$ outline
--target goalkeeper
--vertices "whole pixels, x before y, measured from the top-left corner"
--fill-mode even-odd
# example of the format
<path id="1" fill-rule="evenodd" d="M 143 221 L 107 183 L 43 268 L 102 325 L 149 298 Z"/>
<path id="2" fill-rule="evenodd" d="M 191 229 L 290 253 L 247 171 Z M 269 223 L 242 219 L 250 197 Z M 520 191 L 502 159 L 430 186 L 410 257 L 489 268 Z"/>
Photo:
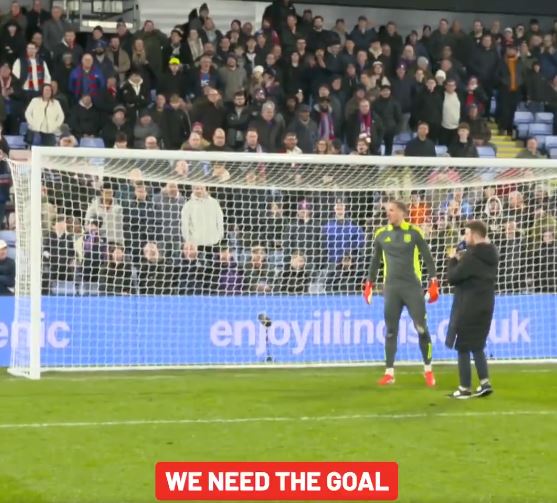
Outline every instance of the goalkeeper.
<path id="1" fill-rule="evenodd" d="M 432 346 L 430 334 L 426 322 L 426 312 L 424 296 L 421 283 L 422 275 L 420 260 L 420 254 L 425 262 L 430 279 L 426 296 L 430 303 L 437 301 L 439 292 L 435 263 L 420 228 L 406 221 L 407 209 L 404 203 L 397 201 L 390 201 L 387 208 L 388 224 L 378 229 L 375 234 L 373 256 L 368 277 L 364 285 L 364 300 L 371 305 L 374 282 L 382 259 L 384 264 L 384 315 L 386 327 L 385 347 L 386 367 L 385 374 L 379 381 L 380 385 L 394 384 L 395 380 L 394 373 L 394 362 L 397 349 L 397 339 L 400 319 L 404 305 L 406 306 L 419 337 L 419 345 L 424 363 L 424 376 L 426 384 L 431 387 L 435 385 L 435 379 L 432 369 Z"/>

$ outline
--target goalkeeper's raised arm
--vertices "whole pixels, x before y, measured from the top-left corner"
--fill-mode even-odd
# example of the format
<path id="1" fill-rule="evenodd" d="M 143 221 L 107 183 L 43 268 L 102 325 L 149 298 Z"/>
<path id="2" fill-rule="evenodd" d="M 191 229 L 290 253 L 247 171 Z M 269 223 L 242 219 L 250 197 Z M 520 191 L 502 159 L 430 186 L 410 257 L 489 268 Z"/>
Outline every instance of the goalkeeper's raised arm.
<path id="1" fill-rule="evenodd" d="M 381 261 L 383 261 L 384 273 L 384 312 L 386 328 L 385 350 L 386 358 L 386 375 L 380 380 L 380 384 L 394 383 L 394 363 L 397 347 L 397 336 L 402 309 L 406 306 L 419 336 L 420 349 L 423 355 L 426 382 L 430 387 L 436 384 L 431 368 L 432 350 L 430 334 L 426 322 L 425 302 L 422 287 L 422 273 L 420 255 L 424 259 L 430 280 L 426 296 L 429 302 L 434 302 L 438 299 L 439 293 L 435 263 L 421 229 L 405 220 L 407 209 L 403 202 L 393 201 L 387 204 L 388 225 L 380 228 L 375 233 L 373 254 L 368 276 L 364 289 L 364 299 L 371 304 L 373 283 L 376 278 Z"/>

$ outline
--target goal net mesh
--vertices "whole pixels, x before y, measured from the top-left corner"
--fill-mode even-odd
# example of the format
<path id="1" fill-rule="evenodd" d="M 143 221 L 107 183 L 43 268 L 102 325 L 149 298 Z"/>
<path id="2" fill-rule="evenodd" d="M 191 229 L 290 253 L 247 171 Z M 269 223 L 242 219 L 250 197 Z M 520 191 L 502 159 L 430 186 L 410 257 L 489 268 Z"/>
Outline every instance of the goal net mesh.
<path id="1" fill-rule="evenodd" d="M 488 355 L 499 360 L 544 359 L 557 357 L 554 329 L 557 314 L 555 238 L 557 234 L 556 204 L 557 166 L 548 162 L 503 163 L 492 160 L 470 162 L 414 159 L 313 156 L 164 153 L 101 151 L 40 149 L 40 164 L 12 164 L 17 206 L 17 251 L 16 328 L 12 332 L 12 369 L 26 369 L 29 365 L 29 346 L 39 342 L 41 370 L 161 367 L 190 365 L 317 364 L 382 362 L 384 351 L 383 301 L 377 294 L 371 307 L 365 305 L 359 293 L 368 268 L 375 230 L 386 223 L 385 204 L 392 198 L 408 203 L 408 220 L 422 228 L 437 264 L 443 295 L 438 303 L 428 306 L 428 321 L 434 344 L 434 359 L 451 359 L 455 356 L 443 346 L 452 300 L 445 276 L 447 256 L 462 238 L 465 221 L 479 218 L 488 224 L 490 236 L 501 252 L 495 315 L 488 344 Z M 402 314 L 397 361 L 420 361 L 417 335 L 406 313 Z M 40 283 L 30 278 L 31 235 L 42 233 Z M 41 296 L 41 333 L 30 343 L 30 296 Z M 41 176 L 41 222 L 30 217 L 31 176 Z"/>

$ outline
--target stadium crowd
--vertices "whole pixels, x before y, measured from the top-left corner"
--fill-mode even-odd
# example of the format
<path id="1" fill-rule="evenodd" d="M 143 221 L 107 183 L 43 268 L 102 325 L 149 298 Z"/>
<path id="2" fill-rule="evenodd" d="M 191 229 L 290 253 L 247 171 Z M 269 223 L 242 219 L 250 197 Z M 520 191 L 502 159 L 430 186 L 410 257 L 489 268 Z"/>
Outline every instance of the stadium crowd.
<path id="1" fill-rule="evenodd" d="M 113 148 L 368 155 L 402 153 L 409 156 L 436 156 L 435 144 L 445 145 L 452 157 L 478 157 L 477 147 L 491 142 L 490 120 L 505 134 L 513 134 L 513 116 L 519 102 L 526 102 L 531 109 L 553 111 L 557 121 L 557 21 L 545 32 L 536 19 L 504 29 L 497 20 L 488 28 L 478 19 L 469 30 L 445 19 L 402 37 L 393 21 L 379 27 L 362 15 L 353 28 L 340 19 L 332 23 L 308 9 L 300 14 L 290 0 L 274 0 L 265 11 L 260 27 L 233 19 L 226 34 L 215 28 L 207 4 L 193 10 L 185 24 L 176 26 L 167 37 L 149 20 L 134 34 L 120 21 L 113 35 L 97 27 L 81 46 L 75 30 L 56 5 L 48 13 L 37 0 L 26 11 L 15 1 L 1 20 L 0 37 L 0 151 L 9 156 L 9 146 L 3 135 L 18 135 L 25 123 L 27 143 L 71 147 L 89 143 Z M 210 288 L 209 293 L 339 291 L 354 290 L 363 272 L 373 228 L 383 223 L 383 205 L 388 194 L 369 191 L 361 201 L 324 192 L 317 201 L 308 194 L 288 190 L 279 195 L 260 191 L 207 189 L 171 183 L 160 186 L 143 182 L 137 172 L 127 184 L 86 179 L 51 178 L 44 182 L 46 291 L 75 291 L 75 274 L 79 269 L 80 292 L 149 293 L 161 287 L 160 293 L 199 293 L 198 288 Z M 522 279 L 505 279 L 505 291 L 554 291 L 556 215 L 553 187 L 525 185 L 443 193 L 440 199 L 418 192 L 407 191 L 411 220 L 423 227 L 441 264 L 459 236 L 461 222 L 470 217 L 487 219 L 507 261 Z M 208 215 L 221 220 L 210 240 L 184 227 L 184 208 L 199 205 L 211 203 Z M 222 182 L 241 175 L 248 186 L 263 182 L 265 173 L 258 169 L 233 174 L 218 162 L 207 171 L 207 180 Z M 10 222 L 3 214 L 10 195 L 11 176 L 6 161 L 0 161 L 0 227 Z M 431 171 L 430 181 L 459 181 L 458 169 Z M 417 132 L 401 152 L 393 152 L 394 137 L 401 132 Z M 529 138 L 521 157 L 542 158 L 534 138 Z M 184 174 L 188 164 L 176 164 L 174 172 Z M 401 181 L 406 172 L 402 169 L 392 176 Z M 100 281 L 120 277 L 118 285 Z"/>

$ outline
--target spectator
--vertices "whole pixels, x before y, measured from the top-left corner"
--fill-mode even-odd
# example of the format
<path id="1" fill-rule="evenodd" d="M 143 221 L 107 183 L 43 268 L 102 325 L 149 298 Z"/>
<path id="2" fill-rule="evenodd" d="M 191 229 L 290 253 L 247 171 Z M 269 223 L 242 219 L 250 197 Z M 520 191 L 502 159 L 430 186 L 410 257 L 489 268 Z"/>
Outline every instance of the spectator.
<path id="1" fill-rule="evenodd" d="M 357 267 L 357 263 L 351 253 L 344 255 L 336 266 L 335 269 L 330 272 L 327 278 L 327 292 L 337 294 L 353 294 L 358 292 L 358 278 L 361 273 Z"/>
<path id="2" fill-rule="evenodd" d="M 165 96 L 167 100 L 173 95 L 181 96 L 185 96 L 187 87 L 187 78 L 183 71 L 182 72 L 181 60 L 175 57 L 173 57 L 168 60 L 168 70 L 160 77 L 157 89 L 158 94 L 161 94 Z"/>
<path id="3" fill-rule="evenodd" d="M 155 235 L 158 230 L 155 226 L 159 224 L 155 219 L 153 204 L 147 188 L 143 182 L 139 181 L 135 183 L 133 196 L 124 198 L 122 211 L 124 226 L 124 238 L 125 248 L 131 257 L 134 264 L 138 263 L 141 257 L 143 246 L 149 239 Z"/>
<path id="4" fill-rule="evenodd" d="M 530 70 L 524 70 L 525 75 L 526 99 L 534 106 L 541 110 L 543 107 L 543 103 L 548 99 L 549 83 L 541 72 L 541 67 L 539 61 L 534 61 Z"/>
<path id="5" fill-rule="evenodd" d="M 409 131 L 410 118 L 412 110 L 413 83 L 411 79 L 407 74 L 407 65 L 400 63 L 396 69 L 395 76 L 391 81 L 393 99 L 399 103 L 401 111 L 401 122 L 400 129 L 403 133 Z"/>
<path id="6" fill-rule="evenodd" d="M 69 52 L 64 52 L 61 56 L 59 61 L 55 64 L 54 75 L 54 81 L 58 81 L 60 88 L 60 92 L 65 96 L 67 101 L 71 97 L 70 88 L 70 76 L 75 67 L 72 62 L 72 54 Z"/>
<path id="7" fill-rule="evenodd" d="M 267 256 L 266 249 L 262 246 L 251 246 L 249 261 L 244 269 L 243 276 L 243 291 L 246 293 L 260 294 L 272 292 L 273 288 L 271 277 L 267 262 Z"/>
<path id="8" fill-rule="evenodd" d="M 374 29 L 368 27 L 368 21 L 366 17 L 362 15 L 358 17 L 357 24 L 351 32 L 350 34 L 350 38 L 354 43 L 357 50 L 362 50 L 367 51 L 371 43 L 376 39 L 377 39 L 377 35 Z"/>
<path id="9" fill-rule="evenodd" d="M 26 15 L 27 19 L 27 39 L 30 39 L 34 33 L 41 32 L 43 27 L 44 23 L 50 19 L 50 13 L 44 9 L 43 9 L 41 0 L 33 0 L 31 10 L 30 8 Z"/>
<path id="10" fill-rule="evenodd" d="M 213 289 L 214 293 L 224 295 L 237 295 L 243 292 L 243 278 L 233 254 L 228 245 L 222 244 L 219 249 L 214 276 L 210 277 L 208 282 L 204 279 L 203 284 L 208 286 Z"/>
<path id="11" fill-rule="evenodd" d="M 321 261 L 323 245 L 323 238 L 320 225 L 313 217 L 311 204 L 307 200 L 303 200 L 298 203 L 296 218 L 287 228 L 285 234 L 285 252 L 288 260 L 296 250 L 300 251 L 306 259 L 311 268 L 319 268 Z"/>
<path id="12" fill-rule="evenodd" d="M 225 122 L 225 130 L 227 133 L 227 145 L 233 149 L 238 150 L 243 146 L 249 122 L 251 121 L 253 114 L 253 109 L 246 104 L 246 97 L 244 91 L 238 91 L 234 94 L 233 103 L 228 104 Z"/>
<path id="13" fill-rule="evenodd" d="M 209 142 L 203 139 L 200 133 L 195 130 L 195 123 L 194 123 L 192 131 L 186 142 L 181 146 L 181 150 L 195 151 L 199 151 L 204 150 L 209 146 Z"/>
<path id="14" fill-rule="evenodd" d="M 8 257 L 8 246 L 5 240 L 0 240 L 0 296 L 10 296 L 15 294 L 15 287 L 16 269 L 15 262 L 12 258 Z"/>
<path id="15" fill-rule="evenodd" d="M 374 154 L 379 155 L 383 136 L 383 124 L 378 114 L 372 113 L 370 102 L 366 99 L 362 99 L 358 105 L 358 110 L 347 119 L 346 124 L 346 137 L 347 143 L 350 148 L 355 148 L 359 138 L 364 137 L 370 146 L 370 151 Z"/>
<path id="16" fill-rule="evenodd" d="M 275 104 L 270 101 L 266 101 L 261 110 L 260 116 L 255 119 L 249 126 L 258 132 L 258 140 L 262 148 L 267 152 L 275 153 L 279 149 L 284 130 L 284 124 L 281 117 L 275 115 Z"/>
<path id="17" fill-rule="evenodd" d="M 2 31 L 0 37 L 0 48 L 5 60 L 11 67 L 25 49 L 26 40 L 18 24 L 12 21 L 2 26 Z"/>
<path id="18" fill-rule="evenodd" d="M 444 96 L 437 84 L 434 78 L 431 77 L 426 80 L 426 85 L 416 97 L 416 118 L 417 122 L 428 122 L 429 138 L 434 142 L 438 142 L 441 130 L 441 123 L 443 118 Z M 454 105 L 454 99 L 449 99 L 447 103 L 448 107 L 448 111 L 452 109 L 449 105 Z"/>
<path id="19" fill-rule="evenodd" d="M 488 125 L 486 119 L 480 116 L 478 105 L 473 103 L 468 108 L 466 121 L 470 128 L 470 136 L 476 146 L 483 146 L 488 144 L 491 139 L 491 130 Z"/>
<path id="20" fill-rule="evenodd" d="M 136 119 L 140 111 L 146 108 L 150 100 L 149 95 L 150 91 L 146 84 L 137 72 L 132 72 L 128 80 L 122 87 L 120 91 L 120 98 L 127 110 L 128 117 L 132 120 Z"/>
<path id="21" fill-rule="evenodd" d="M 198 30 L 194 29 L 190 29 L 186 42 L 189 50 L 191 63 L 192 65 L 200 59 L 203 54 L 203 43 L 199 35 Z"/>
<path id="22" fill-rule="evenodd" d="M 5 138 L 2 133 L 2 128 L 0 123 L 0 230 L 4 229 L 5 211 L 6 204 L 10 199 L 10 188 L 12 184 L 11 171 L 7 161 L 10 154 L 10 148 Z"/>
<path id="23" fill-rule="evenodd" d="M 203 90 L 206 94 L 206 98 L 202 99 L 198 104 L 194 106 L 192 113 L 194 120 L 203 123 L 203 136 L 207 141 L 211 140 L 215 130 L 223 127 L 225 122 L 226 112 L 222 102 L 221 96 L 218 90 L 208 86 Z"/>
<path id="24" fill-rule="evenodd" d="M 64 54 L 70 53 L 71 57 L 72 65 L 75 66 L 79 65 L 82 60 L 83 54 L 84 53 L 83 49 L 76 41 L 76 34 L 74 28 L 68 28 L 63 37 L 62 41 L 58 44 L 57 44 L 53 50 L 53 59 L 56 64 L 60 63 Z"/>
<path id="25" fill-rule="evenodd" d="M 102 187 L 101 195 L 93 200 L 87 209 L 85 217 L 88 222 L 94 220 L 102 223 L 102 229 L 99 233 L 106 239 L 109 244 L 115 244 L 120 246 L 124 246 L 124 237 L 123 214 L 122 208 L 114 198 L 114 191 L 110 182 L 105 182 Z"/>
<path id="26" fill-rule="evenodd" d="M 82 295 L 94 295 L 98 293 L 99 285 L 99 275 L 102 267 L 108 257 L 108 247 L 106 239 L 102 234 L 102 229 L 103 221 L 97 218 L 88 218 L 87 230 L 80 241 L 78 254 L 81 258 L 81 291 Z"/>
<path id="27" fill-rule="evenodd" d="M 181 212 L 181 229 L 184 242 L 194 244 L 207 253 L 214 253 L 214 247 L 224 238 L 224 221 L 223 212 L 218 201 L 209 195 L 205 186 L 199 185 L 194 185 L 191 197 L 184 205 Z"/>
<path id="28" fill-rule="evenodd" d="M 503 205 L 500 199 L 495 195 L 488 198 L 483 213 L 482 218 L 488 228 L 490 238 L 498 247 L 505 233 L 504 224 L 504 214 Z"/>
<path id="29" fill-rule="evenodd" d="M 139 294 L 144 295 L 169 295 L 173 293 L 173 287 L 174 273 L 172 263 L 162 255 L 156 242 L 150 241 L 143 246 L 143 255 L 139 264 L 138 285 Z"/>
<path id="30" fill-rule="evenodd" d="M 301 149 L 297 145 L 298 140 L 296 134 L 293 132 L 287 132 L 284 136 L 283 144 L 283 148 L 279 149 L 279 153 L 298 155 L 303 153 Z"/>
<path id="31" fill-rule="evenodd" d="M 102 26 L 98 25 L 93 28 L 91 34 L 87 37 L 87 41 L 85 47 L 86 52 L 91 53 L 94 51 L 97 46 L 98 42 L 105 42 L 104 35 L 104 31 Z"/>
<path id="32" fill-rule="evenodd" d="M 441 128 L 439 136 L 439 143 L 448 147 L 456 140 L 458 128 L 460 122 L 461 104 L 460 100 L 456 91 L 456 82 L 453 80 L 447 80 L 445 84 L 445 88 L 442 111 Z"/>
<path id="33" fill-rule="evenodd" d="M 506 51 L 501 70 L 502 75 L 498 95 L 499 101 L 498 105 L 499 115 L 498 120 L 499 130 L 504 134 L 511 135 L 513 130 L 513 122 L 514 114 L 520 101 L 522 95 L 523 79 L 524 71 L 515 47 L 506 47 Z"/>
<path id="34" fill-rule="evenodd" d="M 112 63 L 115 72 L 117 76 L 118 86 L 122 85 L 126 81 L 126 76 L 131 67 L 131 61 L 127 52 L 122 48 L 120 39 L 117 35 L 111 36 L 106 55 L 107 59 Z"/>
<path id="35" fill-rule="evenodd" d="M 178 294 L 183 295 L 202 295 L 211 293 L 211 284 L 204 284 L 204 266 L 200 258 L 197 246 L 193 244 L 184 243 L 180 258 L 177 263 L 178 289 Z"/>
<path id="36" fill-rule="evenodd" d="M 106 295 L 130 295 L 135 293 L 132 284 L 132 269 L 131 265 L 127 260 L 123 248 L 119 246 L 111 246 L 109 249 L 107 262 L 103 265 L 100 271 L 100 282 L 99 293 Z"/>
<path id="37" fill-rule="evenodd" d="M 470 136 L 470 126 L 466 123 L 460 123 L 457 130 L 457 137 L 451 144 L 448 149 L 448 152 L 451 157 L 479 157 L 477 149 Z"/>
<path id="38" fill-rule="evenodd" d="M 53 98 L 53 87 L 47 84 L 42 87 L 42 97 L 37 97 L 32 99 L 25 113 L 25 117 L 28 124 L 29 131 L 32 133 L 39 133 L 41 138 L 41 145 L 48 146 L 54 146 L 56 143 L 55 135 L 64 121 L 64 113 L 59 102 Z"/>
<path id="39" fill-rule="evenodd" d="M 555 238 L 557 230 L 557 225 L 554 218 L 552 224 L 543 231 L 541 242 L 537 245 L 534 254 L 532 275 L 533 277 L 535 292 L 548 293 L 553 294 L 557 288 L 557 276 L 547 272 L 555 270 L 555 262 L 557 258 L 557 247 Z"/>
<path id="40" fill-rule="evenodd" d="M 298 141 L 298 145 L 304 154 L 308 154 L 313 152 L 313 147 L 319 135 L 318 126 L 310 117 L 310 107 L 302 103 L 298 108 L 297 119 L 294 120 L 288 129 L 296 134 Z"/>
<path id="41" fill-rule="evenodd" d="M 43 260 L 43 293 L 47 294 L 51 293 L 57 295 L 66 293 L 75 294 L 75 277 L 76 255 L 74 241 L 74 236 L 69 232 L 70 227 L 65 216 L 57 216 L 53 222 L 44 241 L 42 254 Z"/>
<path id="42" fill-rule="evenodd" d="M 402 113 L 400 105 L 391 95 L 391 87 L 388 85 L 381 86 L 380 96 L 374 104 L 374 109 L 381 119 L 383 123 L 384 131 L 385 155 L 391 155 L 392 153 L 393 143 L 395 135 L 401 130 L 402 122 Z"/>
<path id="43" fill-rule="evenodd" d="M 516 158 L 527 159 L 539 159 L 546 157 L 539 151 L 537 138 L 533 137 L 529 137 L 526 141 L 526 148 L 517 154 Z"/>
<path id="44" fill-rule="evenodd" d="M 106 87 L 106 81 L 102 73 L 94 67 L 94 62 L 93 57 L 89 54 L 85 54 L 82 58 L 81 65 L 77 67 L 71 72 L 70 77 L 69 91 L 73 96 L 75 101 L 79 101 L 84 95 L 90 96 L 93 101 L 99 97 L 101 92 Z"/>
<path id="45" fill-rule="evenodd" d="M 137 38 L 133 41 L 131 59 L 131 72 L 139 74 L 149 90 L 155 87 L 156 76 L 148 58 L 147 51 L 143 40 Z"/>
<path id="46" fill-rule="evenodd" d="M 134 148 L 143 148 L 145 144 L 145 139 L 150 136 L 154 136 L 158 141 L 161 137 L 161 129 L 153 120 L 148 110 L 144 110 L 139 114 L 139 118 L 134 128 L 133 134 L 134 136 Z"/>
<path id="47" fill-rule="evenodd" d="M 257 130 L 253 128 L 248 128 L 246 135 L 246 141 L 243 150 L 244 152 L 255 153 L 260 153 L 264 152 L 263 147 L 259 143 L 259 138 Z"/>
<path id="48" fill-rule="evenodd" d="M 218 91 L 222 86 L 220 79 L 217 72 L 213 66 L 211 57 L 207 54 L 204 54 L 200 59 L 198 68 L 194 69 L 192 73 L 191 92 L 192 96 L 197 98 L 208 95 L 203 91 L 207 86 Z"/>
<path id="49" fill-rule="evenodd" d="M 223 86 L 223 99 L 225 102 L 232 101 L 236 92 L 243 90 L 247 87 L 248 82 L 246 70 L 238 65 L 237 57 L 232 52 L 226 56 L 226 65 L 220 68 L 218 72 L 220 81 Z"/>
<path id="50" fill-rule="evenodd" d="M 162 65 L 164 66 L 171 58 L 175 58 L 182 62 L 188 66 L 192 66 L 193 62 L 189 48 L 183 41 L 183 32 L 181 28 L 177 27 L 171 30 L 170 36 L 163 51 L 162 58 Z M 164 68 L 165 73 L 168 68 Z"/>
<path id="51" fill-rule="evenodd" d="M 298 251 L 294 251 L 290 258 L 289 266 L 281 273 L 280 290 L 281 293 L 293 295 L 301 295 L 307 293 L 309 284 L 310 276 L 306 267 L 306 260 L 303 254 Z"/>
<path id="52" fill-rule="evenodd" d="M 503 293 L 515 293 L 524 291 L 527 285 L 526 265 L 527 253 L 525 241 L 517 223 L 515 220 L 508 220 L 504 227 L 505 231 L 499 248 L 500 254 L 500 259 L 499 266 L 501 271 L 520 271 L 520 274 L 500 274 L 498 280 L 500 291 Z"/>
<path id="53" fill-rule="evenodd" d="M 463 109 L 460 115 L 464 115 L 469 108 L 474 105 L 478 108 L 479 115 L 482 115 L 485 111 L 488 105 L 487 96 L 484 91 L 479 85 L 478 79 L 475 77 L 470 77 L 467 84 L 461 100 Z"/>
<path id="54" fill-rule="evenodd" d="M 111 77 L 115 77 L 116 73 L 113 62 L 106 54 L 107 44 L 104 40 L 98 40 L 93 47 L 94 61 L 94 66 L 101 72 L 103 76 L 105 81 Z"/>
<path id="55" fill-rule="evenodd" d="M 344 255 L 349 253 L 358 254 L 363 251 L 365 243 L 365 235 L 362 228 L 346 218 L 346 203 L 338 198 L 334 205 L 334 219 L 330 220 L 323 228 L 323 233 L 329 264 L 338 264 Z"/>
<path id="56" fill-rule="evenodd" d="M 133 140 L 133 132 L 131 127 L 126 118 L 126 109 L 123 105 L 119 105 L 114 108 L 111 121 L 105 124 L 100 133 L 100 136 L 103 140 L 106 148 L 111 148 L 115 145 L 116 139 L 118 134 L 123 134 L 128 144 L 131 144 Z"/>
<path id="57" fill-rule="evenodd" d="M 443 18 L 439 22 L 438 28 L 432 33 L 428 45 L 431 56 L 433 61 L 439 61 L 442 56 L 442 51 L 444 47 L 453 45 L 453 37 L 449 30 L 449 24 L 448 20 Z"/>
<path id="58" fill-rule="evenodd" d="M 128 55 L 131 59 L 133 39 L 133 35 L 130 33 L 126 24 L 121 18 L 117 23 L 116 28 L 116 34 L 120 41 L 120 45 L 122 48 Z"/>
<path id="59" fill-rule="evenodd" d="M 47 65 L 37 54 L 37 48 L 34 42 L 29 42 L 26 47 L 25 55 L 15 61 L 13 67 L 12 72 L 15 77 L 20 80 L 23 91 L 28 101 L 39 95 L 41 89 L 44 84 L 49 84 L 51 80 L 50 72 Z"/>
<path id="60" fill-rule="evenodd" d="M 435 145 L 432 140 L 428 138 L 429 132 L 429 125 L 425 122 L 419 122 L 417 130 L 417 136 L 408 142 L 405 148 L 404 154 L 405 156 L 420 157 L 436 157 Z"/>
<path id="61" fill-rule="evenodd" d="M 79 139 L 83 137 L 96 137 L 101 129 L 102 123 L 102 119 L 101 115 L 94 105 L 90 95 L 83 95 L 74 109 L 70 117 L 69 123 L 72 130 Z"/>
<path id="62" fill-rule="evenodd" d="M 150 69 L 154 72 L 155 79 L 159 78 L 162 72 L 162 63 L 163 49 L 167 42 L 165 35 L 159 30 L 155 28 L 153 21 L 149 20 L 146 20 L 142 29 L 135 34 L 136 39 L 142 40 L 145 48 L 145 53 Z"/>
<path id="63" fill-rule="evenodd" d="M 220 152 L 230 152 L 231 148 L 226 144 L 226 134 L 223 128 L 217 128 L 213 134 L 212 143 L 207 149 L 207 151 Z"/>
<path id="64" fill-rule="evenodd" d="M 411 194 L 410 203 L 408 206 L 408 221 L 415 225 L 422 225 L 430 222 L 431 218 L 431 207 L 427 202 L 423 200 L 423 194 L 419 191 L 414 190 Z"/>
<path id="65" fill-rule="evenodd" d="M 49 20 L 45 21 L 42 27 L 43 41 L 45 48 L 52 53 L 61 42 L 67 30 L 71 28 L 71 25 L 63 17 L 63 11 L 60 6 L 54 5 L 51 10 L 51 17 Z"/>
<path id="66" fill-rule="evenodd" d="M 338 121 L 334 113 L 330 98 L 327 96 L 323 96 L 318 99 L 318 103 L 315 105 L 314 110 L 311 115 L 313 121 L 317 126 L 317 134 L 318 138 L 328 141 L 335 139 L 339 131 L 335 125 Z"/>
<path id="67" fill-rule="evenodd" d="M 479 81 L 487 96 L 487 103 L 490 104 L 493 92 L 497 85 L 501 69 L 501 61 L 499 56 L 493 45 L 493 39 L 491 34 L 484 34 L 481 40 L 481 44 L 472 59 L 470 64 L 469 73 L 478 77 Z M 489 106 L 485 115 L 490 116 Z"/>

